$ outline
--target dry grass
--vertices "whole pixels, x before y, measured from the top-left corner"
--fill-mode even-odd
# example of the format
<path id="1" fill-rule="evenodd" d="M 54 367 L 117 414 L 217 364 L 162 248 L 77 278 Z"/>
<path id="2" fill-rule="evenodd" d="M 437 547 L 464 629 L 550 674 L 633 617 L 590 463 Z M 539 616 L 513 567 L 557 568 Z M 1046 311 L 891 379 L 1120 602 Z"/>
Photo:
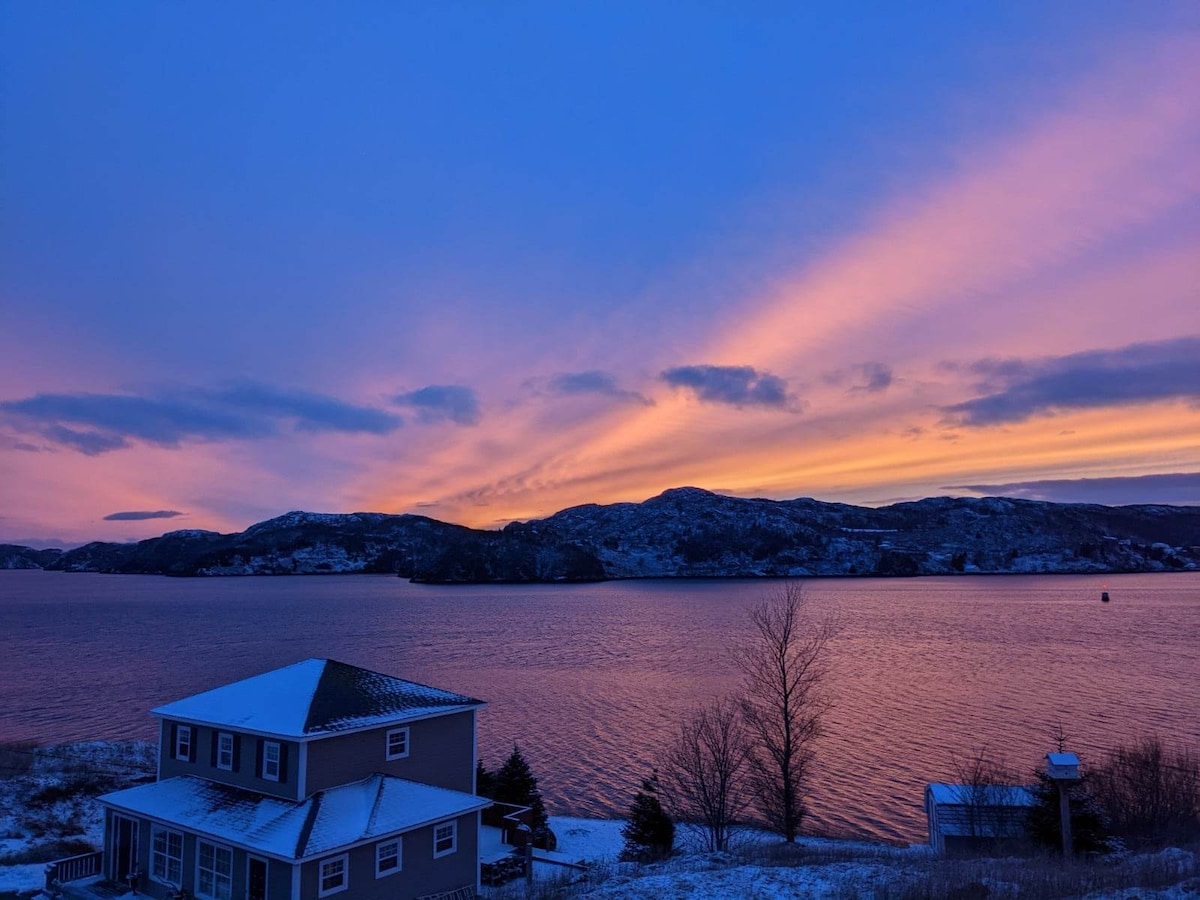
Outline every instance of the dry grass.
<path id="1" fill-rule="evenodd" d="M 873 879 L 869 888 L 850 879 L 834 894 L 840 900 L 1002 900 L 1065 900 L 1138 889 L 1149 890 L 1181 885 L 1200 894 L 1200 846 L 1170 849 L 1151 854 L 1125 856 L 1120 858 L 1065 860 L 1055 856 L 1043 855 L 994 859 L 940 858 L 882 846 L 875 849 L 859 846 L 778 844 L 745 849 L 725 854 L 706 854 L 696 862 L 703 869 L 726 866 L 795 867 L 820 867 L 851 863 L 885 870 L 885 877 Z M 637 869 L 627 864 L 603 864 L 592 868 L 586 875 L 566 874 L 557 879 L 537 882 L 529 895 L 524 882 L 516 882 L 488 895 L 498 900 L 549 900 L 586 897 L 590 889 L 602 886 L 616 875 L 625 879 Z M 650 867 L 647 871 L 662 874 L 661 867 Z"/>
<path id="2" fill-rule="evenodd" d="M 32 768 L 35 756 L 36 742 L 30 741 L 5 741 L 0 743 L 0 778 L 9 778 L 27 774 Z"/>
<path id="3" fill-rule="evenodd" d="M 992 860 L 928 860 L 889 887 L 871 893 L 872 900 L 922 900 L 938 898 L 1027 898 L 1031 900 L 1060 900 L 1134 888 L 1146 889 L 1165 888 L 1195 879 L 1200 887 L 1200 869 L 1195 851 L 1177 849 L 1113 860 L 1082 860 L 1066 861 L 1058 857 L 1046 856 Z"/>

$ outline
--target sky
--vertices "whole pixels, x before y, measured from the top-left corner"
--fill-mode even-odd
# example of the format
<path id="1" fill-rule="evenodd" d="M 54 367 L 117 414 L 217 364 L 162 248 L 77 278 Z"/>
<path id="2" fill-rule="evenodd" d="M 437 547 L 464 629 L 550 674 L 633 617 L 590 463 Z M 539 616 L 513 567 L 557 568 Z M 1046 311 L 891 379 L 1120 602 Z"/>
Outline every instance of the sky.
<path id="1" fill-rule="evenodd" d="M 138 539 L 185 527 L 231 532 L 289 510 L 410 512 L 489 529 L 584 503 L 639 501 L 684 484 L 738 496 L 817 499 L 872 505 L 936 495 L 1000 495 L 1075 502 L 1200 504 L 1200 4 L 1192 2 L 826 3 L 640 2 L 36 3 L 0 2 L 0 541 L 40 545 Z"/>

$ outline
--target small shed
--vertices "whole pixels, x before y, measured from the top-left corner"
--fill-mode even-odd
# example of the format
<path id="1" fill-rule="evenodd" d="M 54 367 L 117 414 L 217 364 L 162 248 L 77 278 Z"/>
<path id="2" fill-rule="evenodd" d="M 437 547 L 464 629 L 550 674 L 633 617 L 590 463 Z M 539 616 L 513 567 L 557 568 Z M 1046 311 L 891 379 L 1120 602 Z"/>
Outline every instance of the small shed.
<path id="1" fill-rule="evenodd" d="M 1029 809 L 1036 803 L 1033 794 L 1025 786 L 932 783 L 926 786 L 925 799 L 930 844 L 936 853 L 948 855 L 986 851 L 1010 845 L 1024 839 Z"/>
<path id="2" fill-rule="evenodd" d="M 1047 766 L 1046 771 L 1047 776 L 1053 780 L 1062 780 L 1073 781 L 1079 779 L 1080 760 L 1076 754 L 1067 752 L 1051 752 L 1046 755 Z"/>

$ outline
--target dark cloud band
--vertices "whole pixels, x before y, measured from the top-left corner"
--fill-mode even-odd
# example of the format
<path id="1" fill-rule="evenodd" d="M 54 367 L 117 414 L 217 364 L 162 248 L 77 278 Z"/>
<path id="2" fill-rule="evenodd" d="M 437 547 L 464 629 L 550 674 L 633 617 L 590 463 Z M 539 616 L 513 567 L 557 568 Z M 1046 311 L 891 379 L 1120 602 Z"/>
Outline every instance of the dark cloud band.
<path id="1" fill-rule="evenodd" d="M 968 490 L 979 494 L 1071 503 L 1097 503 L 1107 505 L 1159 504 L 1164 505 L 1200 505 L 1200 473 L 1173 473 L 1157 475 L 1049 480 L 1002 483 L 949 486 L 944 490 Z"/>
<path id="2" fill-rule="evenodd" d="M 248 383 L 221 390 L 194 389 L 145 395 L 127 394 L 39 394 L 20 400 L 0 402 L 0 416 L 18 431 L 38 434 L 50 442 L 91 456 L 128 447 L 133 440 L 172 449 L 190 441 L 214 441 L 263 438 L 278 434 L 287 426 L 300 431 L 387 434 L 402 426 L 402 417 L 370 407 L 351 404 L 326 395 Z"/>
<path id="3" fill-rule="evenodd" d="M 690 391 L 702 402 L 725 404 L 738 407 L 755 406 L 783 409 L 793 408 L 796 404 L 795 398 L 788 394 L 786 381 L 778 376 L 757 370 L 750 366 L 691 365 L 664 370 L 660 375 L 661 380 L 674 387 Z"/>
<path id="4" fill-rule="evenodd" d="M 137 521 L 174 518 L 183 515 L 181 511 L 169 510 L 160 510 L 156 511 L 127 511 L 115 512 L 105 516 L 103 521 Z"/>
<path id="5" fill-rule="evenodd" d="M 649 406 L 653 405 L 653 401 L 639 393 L 620 388 L 615 374 L 599 370 L 590 370 L 576 373 L 561 373 L 553 376 L 546 381 L 546 387 L 549 392 L 561 396 L 594 395 L 607 397 L 625 402 L 631 402 Z"/>
<path id="6" fill-rule="evenodd" d="M 1200 337 L 1192 336 L 1164 341 L 1135 344 L 1111 350 L 1092 351 L 1043 360 L 985 360 L 975 363 L 970 370 L 982 379 L 984 395 L 943 409 L 949 419 L 959 425 L 981 426 L 1022 421 L 1057 410 L 1073 410 L 1183 399 L 1200 403 Z"/>
<path id="7" fill-rule="evenodd" d="M 414 410 L 421 421 L 427 423 L 450 421 L 460 425 L 472 426 L 479 423 L 481 415 L 477 396 L 471 388 L 459 385 L 430 385 L 417 390 L 401 394 L 393 398 L 394 403 Z"/>

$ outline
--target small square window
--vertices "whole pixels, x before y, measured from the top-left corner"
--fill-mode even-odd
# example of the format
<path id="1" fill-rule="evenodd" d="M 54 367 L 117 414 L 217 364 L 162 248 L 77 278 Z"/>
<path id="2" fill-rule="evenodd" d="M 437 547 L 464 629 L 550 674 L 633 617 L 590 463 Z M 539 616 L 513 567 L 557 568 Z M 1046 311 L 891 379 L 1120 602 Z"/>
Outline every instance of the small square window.
<path id="1" fill-rule="evenodd" d="M 409 728 L 390 729 L 386 734 L 386 760 L 405 758 L 409 755 Z"/>
<path id="2" fill-rule="evenodd" d="M 376 877 L 380 878 L 401 871 L 402 865 L 401 842 L 399 838 L 380 843 L 376 847 Z"/>
<path id="3" fill-rule="evenodd" d="M 434 859 L 454 853 L 456 849 L 456 822 L 452 821 L 436 825 L 434 829 Z"/>
<path id="4" fill-rule="evenodd" d="M 176 732 L 175 759 L 189 762 L 191 758 L 192 736 L 192 730 L 191 726 L 183 725 L 178 725 Z"/>
<path id="5" fill-rule="evenodd" d="M 323 897 L 346 890 L 348 886 L 348 853 L 322 861 L 319 868 L 319 897 Z"/>
<path id="6" fill-rule="evenodd" d="M 217 758 L 217 768 L 228 771 L 232 771 L 233 767 L 234 747 L 234 738 L 232 734 L 226 733 L 219 733 L 218 737 Z"/>
<path id="7" fill-rule="evenodd" d="M 280 743 L 266 740 L 263 744 L 262 779 L 277 782 L 281 780 L 281 754 Z"/>

